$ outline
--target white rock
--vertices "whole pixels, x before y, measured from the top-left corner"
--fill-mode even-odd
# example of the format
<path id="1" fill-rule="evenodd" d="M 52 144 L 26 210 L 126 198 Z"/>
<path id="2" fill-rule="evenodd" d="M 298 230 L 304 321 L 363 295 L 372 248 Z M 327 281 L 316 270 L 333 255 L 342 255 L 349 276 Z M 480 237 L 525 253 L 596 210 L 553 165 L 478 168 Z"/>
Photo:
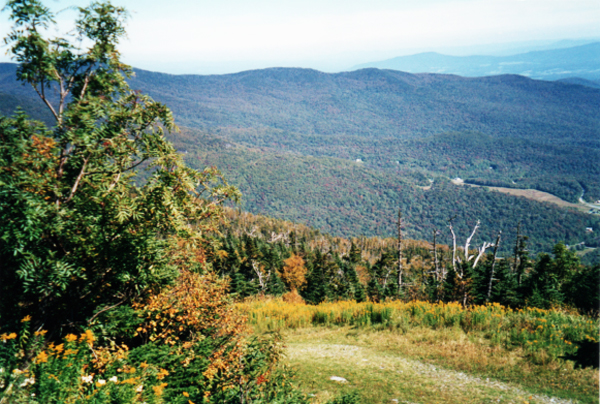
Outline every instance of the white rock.
<path id="1" fill-rule="evenodd" d="M 335 381 L 341 383 L 347 383 L 347 380 L 345 378 L 336 376 L 332 376 L 331 375 L 330 380 Z"/>

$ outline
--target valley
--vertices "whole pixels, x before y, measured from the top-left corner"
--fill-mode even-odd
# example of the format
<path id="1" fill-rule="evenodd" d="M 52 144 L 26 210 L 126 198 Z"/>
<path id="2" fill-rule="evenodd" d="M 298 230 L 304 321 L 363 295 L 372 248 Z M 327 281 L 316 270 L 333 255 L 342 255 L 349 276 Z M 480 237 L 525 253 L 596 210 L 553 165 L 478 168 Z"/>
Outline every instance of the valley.
<path id="1" fill-rule="evenodd" d="M 561 82 L 546 82 L 511 75 L 475 78 L 430 74 L 415 74 L 373 69 L 331 74 L 305 69 L 274 68 L 219 76 L 170 75 L 137 70 L 131 85 L 170 106 L 183 132 L 167 135 L 192 167 L 217 166 L 243 194 L 241 209 L 307 224 L 327 233 L 344 237 L 393 235 L 397 210 L 405 212 L 405 230 L 410 238 L 428 240 L 434 229 L 446 229 L 448 218 L 457 216 L 459 232 L 464 233 L 479 219 L 483 224 L 479 237 L 490 240 L 499 229 L 512 238 L 519 222 L 531 239 L 533 252 L 549 251 L 556 242 L 600 247 L 600 218 L 575 207 L 583 193 L 587 204 L 600 199 L 600 141 L 600 90 Z M 18 98 L 26 110 L 35 115 L 42 105 L 32 99 L 32 90 L 14 83 L 14 65 L 4 64 L 0 66 L 0 91 Z M 457 177 L 487 188 L 456 188 L 448 180 Z M 560 198 L 563 202 L 524 189 L 534 189 Z M 487 192 L 490 187 L 504 192 Z M 548 199 L 558 203 L 547 205 Z"/>
<path id="2" fill-rule="evenodd" d="M 12 0 L 4 7 L 14 27 L 4 40 L 10 56 L 21 64 L 0 63 L 0 403 L 171 404 L 430 404 L 597 404 L 599 395 L 600 218 L 595 209 L 600 200 L 600 90 L 584 77 L 569 77 L 551 82 L 511 74 L 483 77 L 404 72 L 371 68 L 335 73 L 299 68 L 270 68 L 223 75 L 171 75 L 135 69 L 122 62 L 119 47 L 130 15 L 125 8 L 102 1 L 68 10 L 77 13 L 74 28 L 59 37 L 65 16 L 36 0 Z"/>

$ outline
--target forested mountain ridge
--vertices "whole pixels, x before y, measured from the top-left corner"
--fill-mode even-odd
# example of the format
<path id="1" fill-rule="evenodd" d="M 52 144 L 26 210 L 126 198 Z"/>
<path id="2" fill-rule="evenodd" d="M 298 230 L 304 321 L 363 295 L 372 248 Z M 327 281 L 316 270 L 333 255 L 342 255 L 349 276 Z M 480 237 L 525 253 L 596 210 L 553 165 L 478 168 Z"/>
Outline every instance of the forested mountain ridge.
<path id="1" fill-rule="evenodd" d="M 222 76 L 175 76 L 137 70 L 131 85 L 170 105 L 179 124 L 200 128 L 169 135 L 194 168 L 216 165 L 244 194 L 242 209 L 308 224 L 326 232 L 343 236 L 392 235 L 398 207 L 405 212 L 407 237 L 429 239 L 434 228 L 444 229 L 450 216 L 458 216 L 456 228 L 464 234 L 477 219 L 482 221 L 481 237 L 489 241 L 498 230 L 513 233 L 519 221 L 530 238 L 532 251 L 549 251 L 556 242 L 596 246 L 600 227 L 597 217 L 478 188 L 458 187 L 448 181 L 456 176 L 482 184 L 545 190 L 575 203 L 584 191 L 589 202 L 600 198 L 600 118 L 597 110 L 600 103 L 600 90 L 571 84 L 537 81 L 514 75 L 473 79 L 444 75 L 418 75 L 372 69 L 346 73 L 328 74 L 306 69 L 267 69 Z M 32 90 L 15 84 L 8 75 L 17 65 L 0 64 L 0 90 L 26 97 Z"/>
<path id="2" fill-rule="evenodd" d="M 434 74 L 412 74 L 389 70 L 367 69 L 352 72 L 324 73 L 308 69 L 272 68 L 225 75 L 200 76 L 196 75 L 172 75 L 135 69 L 135 77 L 129 81 L 134 88 L 146 91 L 154 98 L 171 105 L 180 125 L 214 130 L 220 128 L 267 128 L 305 134 L 332 135 L 354 135 L 368 137 L 416 138 L 449 131 L 478 131 L 498 138 L 515 137 L 543 142 L 582 142 L 600 148 L 600 118 L 597 113 L 600 102 L 600 90 L 568 83 L 539 81 L 513 75 L 473 78 Z M 31 89 L 15 82 L 14 75 L 16 64 L 0 64 L 0 91 L 12 95 L 35 95 Z"/>
<path id="3" fill-rule="evenodd" d="M 274 68 L 219 76 L 174 76 L 137 70 L 132 85 L 171 105 L 180 125 L 204 129 L 248 146 L 260 146 L 315 156 L 329 156 L 353 160 L 360 159 L 367 165 L 380 169 L 398 164 L 404 169 L 425 171 L 425 175 L 459 176 L 498 185 L 541 189 L 575 203 L 583 193 L 588 201 L 600 200 L 600 182 L 597 164 L 600 147 L 600 90 L 569 83 L 540 81 L 512 75 L 477 78 L 427 74 L 416 75 L 388 70 L 366 69 L 353 72 L 329 74 L 307 69 Z M 476 142 L 448 142 L 437 146 L 434 135 L 467 131 L 482 134 Z"/>
<path id="4" fill-rule="evenodd" d="M 131 85 L 170 105 L 181 125 L 206 129 L 227 128 L 271 128 L 305 134 L 334 135 L 342 134 L 369 137 L 389 136 L 397 139 L 421 137 L 442 132 L 471 130 L 478 131 L 497 137 L 516 137 L 547 142 L 556 142 L 592 140 L 600 144 L 600 122 L 596 112 L 600 103 L 600 91 L 585 87 L 553 82 L 538 81 L 519 76 L 501 76 L 477 78 L 428 74 L 411 74 L 389 70 L 367 69 L 351 72 L 330 74 L 308 69 L 275 68 L 215 76 L 170 75 L 137 70 Z"/>

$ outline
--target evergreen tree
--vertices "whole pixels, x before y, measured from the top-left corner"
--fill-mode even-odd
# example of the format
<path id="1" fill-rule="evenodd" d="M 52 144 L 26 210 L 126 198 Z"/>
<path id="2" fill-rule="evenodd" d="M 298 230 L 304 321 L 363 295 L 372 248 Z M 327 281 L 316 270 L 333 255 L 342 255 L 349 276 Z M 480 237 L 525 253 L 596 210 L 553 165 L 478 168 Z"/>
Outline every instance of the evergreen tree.
<path id="1" fill-rule="evenodd" d="M 384 296 L 384 292 L 381 287 L 378 281 L 373 277 L 374 278 L 371 278 L 367 286 L 367 293 L 370 300 L 374 302 L 379 302 L 383 300 Z"/>
<path id="2" fill-rule="evenodd" d="M 271 270 L 267 284 L 266 293 L 273 296 L 280 296 L 285 293 L 286 290 L 283 282 L 275 270 Z"/>

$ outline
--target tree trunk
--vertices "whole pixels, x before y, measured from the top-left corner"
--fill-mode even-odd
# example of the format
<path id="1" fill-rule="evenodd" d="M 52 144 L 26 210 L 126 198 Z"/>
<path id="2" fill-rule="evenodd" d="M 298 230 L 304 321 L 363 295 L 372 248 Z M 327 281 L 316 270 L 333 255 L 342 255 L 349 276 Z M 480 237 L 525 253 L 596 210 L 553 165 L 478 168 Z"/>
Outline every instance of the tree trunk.
<path id="1" fill-rule="evenodd" d="M 494 274 L 497 255 L 497 252 L 500 244 L 502 231 L 501 233 L 501 230 L 498 234 L 496 242 L 494 246 L 493 262 L 492 263 L 490 276 L 489 281 L 487 294 L 486 298 L 486 302 L 489 302 L 491 296 L 492 290 L 492 286 Z"/>
<path id="2" fill-rule="evenodd" d="M 403 275 L 402 258 L 402 222 L 401 209 L 399 209 L 398 212 L 397 230 L 398 236 L 397 246 L 398 250 L 398 291 L 400 291 L 403 283 L 403 278 L 402 280 Z"/>
<path id="3" fill-rule="evenodd" d="M 436 279 L 436 281 L 440 282 L 441 281 L 440 277 L 439 268 L 439 264 L 437 252 L 437 246 L 436 239 L 438 230 L 434 228 L 433 235 L 433 249 L 434 263 L 434 267 Z"/>

